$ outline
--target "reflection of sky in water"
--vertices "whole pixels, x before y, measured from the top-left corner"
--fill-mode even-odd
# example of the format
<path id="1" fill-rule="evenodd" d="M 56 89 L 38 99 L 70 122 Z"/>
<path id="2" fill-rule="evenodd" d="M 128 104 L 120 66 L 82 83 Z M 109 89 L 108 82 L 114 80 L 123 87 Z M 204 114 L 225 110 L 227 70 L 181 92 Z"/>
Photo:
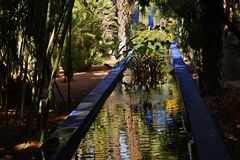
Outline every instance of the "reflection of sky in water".
<path id="1" fill-rule="evenodd" d="M 156 121 L 155 122 L 155 126 L 156 130 L 160 132 L 165 130 L 166 126 L 166 110 L 159 110 L 157 111 L 156 112 L 155 117 Z"/>
<path id="2" fill-rule="evenodd" d="M 120 147 L 121 159 L 128 159 L 129 158 L 128 154 L 129 155 L 128 151 L 127 138 L 125 131 L 120 131 L 120 138 L 119 136 Z"/>
<path id="3" fill-rule="evenodd" d="M 120 83 L 106 101 L 103 107 L 90 130 L 80 144 L 77 153 L 79 159 L 121 159 L 126 160 L 131 159 L 135 160 L 140 159 L 161 159 L 166 160 L 171 159 L 172 160 L 178 159 L 183 160 L 188 159 L 187 143 L 188 141 L 187 134 L 183 127 L 182 122 L 180 103 L 178 90 L 175 83 L 167 83 L 152 90 L 147 94 L 144 95 L 136 90 L 130 92 L 130 94 L 125 91 L 124 85 Z"/>

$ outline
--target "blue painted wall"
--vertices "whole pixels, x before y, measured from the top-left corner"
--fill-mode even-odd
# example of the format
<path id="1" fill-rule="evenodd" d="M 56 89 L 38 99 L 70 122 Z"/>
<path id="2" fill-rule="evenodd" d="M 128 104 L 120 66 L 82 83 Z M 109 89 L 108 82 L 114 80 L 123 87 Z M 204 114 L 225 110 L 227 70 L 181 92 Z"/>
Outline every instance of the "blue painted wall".
<path id="1" fill-rule="evenodd" d="M 139 6 L 135 6 L 134 15 L 133 13 L 134 22 L 137 23 L 139 22 Z"/>
<path id="2" fill-rule="evenodd" d="M 154 18 L 153 18 L 156 13 L 156 10 L 151 8 L 152 7 L 148 7 L 148 25 L 150 28 L 151 29 L 155 28 L 154 27 Z"/>

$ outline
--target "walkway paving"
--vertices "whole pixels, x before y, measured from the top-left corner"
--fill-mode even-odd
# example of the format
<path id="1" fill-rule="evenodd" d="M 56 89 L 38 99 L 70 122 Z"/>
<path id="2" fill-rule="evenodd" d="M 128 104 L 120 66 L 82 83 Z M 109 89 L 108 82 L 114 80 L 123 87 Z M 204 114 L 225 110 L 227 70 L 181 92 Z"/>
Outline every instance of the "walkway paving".
<path id="1" fill-rule="evenodd" d="M 71 82 L 70 87 L 72 103 L 74 106 L 78 105 L 85 96 L 105 77 L 106 77 L 109 72 L 110 72 L 111 68 L 107 67 L 106 67 L 103 65 L 93 65 L 89 71 L 85 72 L 80 72 L 74 73 L 74 76 L 72 81 Z M 59 77 L 56 82 L 57 82 L 58 86 L 60 89 L 61 92 L 66 102 L 68 98 L 68 85 L 64 80 L 63 72 L 64 71 L 60 72 Z M 117 61 L 114 56 L 112 57 L 106 61 L 106 65 L 107 64 L 113 67 L 117 62 Z M 56 97 L 58 101 L 61 101 L 61 98 L 56 89 L 55 88 Z"/>

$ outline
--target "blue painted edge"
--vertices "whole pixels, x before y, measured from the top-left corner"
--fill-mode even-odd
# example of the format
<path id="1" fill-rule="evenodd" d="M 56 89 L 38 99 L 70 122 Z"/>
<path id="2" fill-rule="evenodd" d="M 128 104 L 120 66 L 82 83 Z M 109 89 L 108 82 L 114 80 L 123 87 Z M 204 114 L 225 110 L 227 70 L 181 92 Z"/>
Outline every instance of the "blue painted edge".
<path id="1" fill-rule="evenodd" d="M 82 101 L 77 107 L 77 108 L 70 113 L 65 121 L 58 126 L 57 128 L 41 147 L 41 151 L 35 155 L 36 159 L 41 159 L 50 160 L 54 159 L 61 160 L 71 159 L 75 153 L 78 147 L 81 140 L 84 136 L 90 127 L 100 110 L 107 97 L 109 96 L 115 87 L 121 76 L 123 71 L 126 69 L 125 64 L 129 62 L 131 58 L 131 56 L 134 52 L 133 48 L 129 52 L 126 58 L 119 62 L 117 64 L 109 73 Z"/>
<path id="2" fill-rule="evenodd" d="M 192 76 L 187 67 L 177 46 L 176 40 L 171 44 L 170 49 L 172 56 L 172 64 L 175 70 L 175 74 L 180 88 L 184 104 L 185 110 L 186 110 L 190 127 L 193 138 L 193 146 L 196 153 L 193 153 L 195 158 L 201 160 L 231 160 L 230 156 L 223 139 L 218 131 L 210 112 L 208 110 L 206 105 L 200 95 L 196 85 L 192 78 Z"/>

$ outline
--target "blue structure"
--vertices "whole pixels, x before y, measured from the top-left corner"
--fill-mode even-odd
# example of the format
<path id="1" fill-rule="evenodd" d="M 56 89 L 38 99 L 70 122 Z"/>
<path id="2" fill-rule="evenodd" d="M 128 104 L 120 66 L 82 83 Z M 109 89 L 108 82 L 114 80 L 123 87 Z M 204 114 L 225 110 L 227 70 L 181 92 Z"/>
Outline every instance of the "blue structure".
<path id="1" fill-rule="evenodd" d="M 154 27 L 154 20 L 152 16 L 148 14 L 148 25 L 150 28 L 151 29 L 155 28 Z"/>
<path id="2" fill-rule="evenodd" d="M 134 22 L 137 23 L 139 22 L 139 7 L 138 4 L 135 8 L 133 15 Z"/>
<path id="3" fill-rule="evenodd" d="M 193 159 L 202 160 L 232 160 L 225 145 L 222 137 L 212 117 L 210 112 L 208 110 L 206 105 L 202 99 L 196 86 L 195 82 L 193 81 L 191 73 L 189 71 L 187 66 L 183 60 L 181 53 L 177 46 L 176 37 L 173 43 L 172 43 L 170 48 L 172 56 L 173 67 L 175 68 L 175 75 L 180 87 L 181 93 L 186 111 L 188 116 L 189 124 L 193 138 Z"/>
<path id="4" fill-rule="evenodd" d="M 150 6 L 148 9 L 148 25 L 150 28 L 151 29 L 155 28 L 154 27 L 154 20 L 153 16 L 155 15 L 156 11 L 156 10 L 151 8 Z"/>
<path id="5" fill-rule="evenodd" d="M 54 160 L 62 160 L 71 159 L 76 151 L 81 140 L 91 125 L 91 124 L 101 108 L 102 105 L 114 88 L 118 81 L 121 77 L 123 71 L 125 70 L 126 66 L 125 64 L 129 62 L 131 58 L 131 56 L 134 52 L 133 48 L 130 52 L 129 50 L 127 57 L 118 63 L 100 83 L 88 94 L 76 108 L 76 109 L 71 112 L 65 121 L 61 123 L 53 133 L 46 141 L 42 146 L 40 151 L 33 157 L 37 159 Z"/>

